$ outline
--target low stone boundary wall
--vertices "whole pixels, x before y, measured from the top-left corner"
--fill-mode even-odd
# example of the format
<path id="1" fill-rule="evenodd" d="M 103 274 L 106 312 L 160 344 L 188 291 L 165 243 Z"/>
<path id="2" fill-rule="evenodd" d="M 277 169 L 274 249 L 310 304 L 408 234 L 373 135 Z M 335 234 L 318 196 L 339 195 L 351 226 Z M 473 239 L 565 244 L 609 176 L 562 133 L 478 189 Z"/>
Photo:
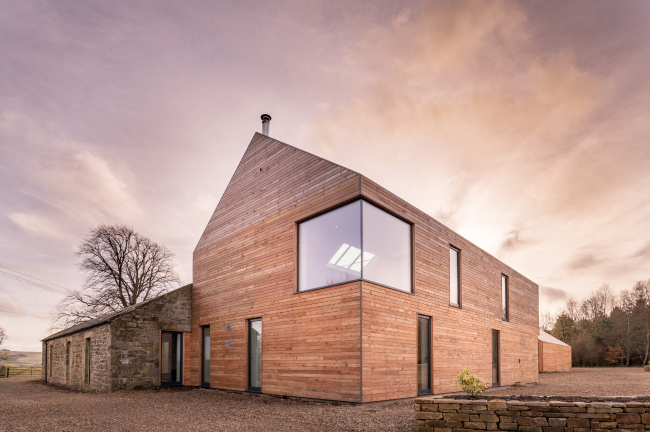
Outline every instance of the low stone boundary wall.
<path id="1" fill-rule="evenodd" d="M 629 402 L 625 403 L 593 403 L 555 401 L 543 402 L 504 400 L 466 400 L 444 399 L 432 397 L 422 397 L 415 400 L 415 432 L 474 432 L 478 430 L 497 431 L 541 432 L 637 432 L 650 430 L 650 403 Z"/>

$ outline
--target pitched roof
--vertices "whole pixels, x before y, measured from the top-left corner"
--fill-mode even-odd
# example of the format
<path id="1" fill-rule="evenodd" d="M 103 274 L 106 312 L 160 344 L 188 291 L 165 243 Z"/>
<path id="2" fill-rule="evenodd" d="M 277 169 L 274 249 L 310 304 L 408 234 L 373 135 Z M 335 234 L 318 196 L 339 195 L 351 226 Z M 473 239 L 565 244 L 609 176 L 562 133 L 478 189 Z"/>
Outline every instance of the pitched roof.
<path id="1" fill-rule="evenodd" d="M 77 325 L 68 328 L 48 336 L 42 340 L 42 342 L 79 332 L 80 331 L 86 330 L 105 324 L 122 315 L 144 306 L 152 302 L 185 288 L 193 286 L 191 283 L 161 295 L 144 301 L 128 307 L 116 312 L 112 312 L 108 314 L 89 320 Z"/>
<path id="2" fill-rule="evenodd" d="M 547 333 L 540 329 L 540 333 L 538 339 L 544 342 L 549 343 L 558 344 L 556 345 L 571 346 Z"/>

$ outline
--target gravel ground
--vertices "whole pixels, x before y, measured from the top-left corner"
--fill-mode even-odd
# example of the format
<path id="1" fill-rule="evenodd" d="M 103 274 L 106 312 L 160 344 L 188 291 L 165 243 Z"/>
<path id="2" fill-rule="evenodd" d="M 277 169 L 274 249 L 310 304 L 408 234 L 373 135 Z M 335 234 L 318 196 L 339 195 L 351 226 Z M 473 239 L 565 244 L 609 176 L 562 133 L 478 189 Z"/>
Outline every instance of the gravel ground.
<path id="1" fill-rule="evenodd" d="M 125 391 L 108 394 L 89 394 L 48 386 L 29 378 L 0 379 L 0 431 L 163 431 L 168 430 L 193 431 L 412 431 L 413 419 L 413 401 L 356 406 L 233 393 L 203 389 L 170 389 L 158 391 Z M 575 369 L 571 372 L 540 374 L 540 384 L 523 387 L 507 387 L 489 390 L 485 395 L 490 397 L 545 396 L 567 397 L 650 396 L 650 375 L 641 368 L 595 369 Z"/>
<path id="2" fill-rule="evenodd" d="M 573 368 L 571 372 L 543 373 L 539 375 L 539 384 L 522 387 L 508 387 L 490 390 L 486 395 L 491 396 L 571 396 L 603 398 L 607 396 L 611 397 L 632 396 L 650 396 L 650 373 L 644 372 L 643 368 Z"/>
<path id="3" fill-rule="evenodd" d="M 377 405 L 348 405 L 285 399 L 274 397 L 232 393 L 209 389 L 170 389 L 158 391 L 124 391 L 108 394 L 88 394 L 47 386 L 41 383 L 18 377 L 0 380 L 0 431 L 218 431 L 412 431 L 414 418 L 412 401 Z"/>

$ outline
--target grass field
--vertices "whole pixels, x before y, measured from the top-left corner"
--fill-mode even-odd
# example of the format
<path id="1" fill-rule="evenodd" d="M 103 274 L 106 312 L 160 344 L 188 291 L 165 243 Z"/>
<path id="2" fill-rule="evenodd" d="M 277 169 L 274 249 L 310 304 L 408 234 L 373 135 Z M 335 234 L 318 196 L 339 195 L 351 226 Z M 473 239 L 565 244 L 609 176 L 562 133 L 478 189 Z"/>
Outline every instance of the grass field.
<path id="1" fill-rule="evenodd" d="M 13 359 L 6 363 L 3 363 L 4 365 L 22 367 L 41 367 L 42 357 L 40 352 L 31 352 L 13 351 L 9 351 L 9 353 Z"/>

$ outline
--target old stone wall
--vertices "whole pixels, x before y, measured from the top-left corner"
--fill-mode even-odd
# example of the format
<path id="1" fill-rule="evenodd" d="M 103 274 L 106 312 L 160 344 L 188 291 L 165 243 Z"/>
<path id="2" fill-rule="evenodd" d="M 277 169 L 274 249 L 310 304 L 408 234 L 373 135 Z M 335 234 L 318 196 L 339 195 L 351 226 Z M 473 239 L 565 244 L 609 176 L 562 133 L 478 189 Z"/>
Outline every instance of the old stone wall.
<path id="1" fill-rule="evenodd" d="M 120 315 L 113 319 L 110 324 L 112 333 L 111 379 L 111 390 L 156 388 L 159 384 L 159 365 L 160 331 L 165 330 L 170 331 L 191 332 L 192 308 L 192 286 L 188 285 L 158 298 L 133 310 Z"/>
<path id="2" fill-rule="evenodd" d="M 94 328 L 47 341 L 43 343 L 43 379 L 50 383 L 69 386 L 74 389 L 92 391 L 108 391 L 110 386 L 109 375 L 110 353 L 110 328 L 108 323 Z M 85 338 L 90 338 L 91 344 L 90 380 L 87 384 L 85 378 Z M 69 368 L 66 364 L 67 354 L 66 345 L 70 342 Z"/>
<path id="3" fill-rule="evenodd" d="M 415 432 L 469 432 L 478 430 L 495 431 L 540 432 L 612 432 L 645 431 L 650 430 L 650 403 L 591 403 L 554 401 L 546 402 L 533 402 L 494 400 L 460 400 L 433 398 L 416 398 L 415 405 Z"/>

